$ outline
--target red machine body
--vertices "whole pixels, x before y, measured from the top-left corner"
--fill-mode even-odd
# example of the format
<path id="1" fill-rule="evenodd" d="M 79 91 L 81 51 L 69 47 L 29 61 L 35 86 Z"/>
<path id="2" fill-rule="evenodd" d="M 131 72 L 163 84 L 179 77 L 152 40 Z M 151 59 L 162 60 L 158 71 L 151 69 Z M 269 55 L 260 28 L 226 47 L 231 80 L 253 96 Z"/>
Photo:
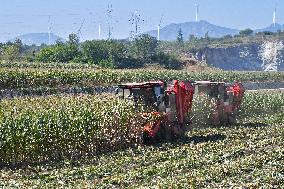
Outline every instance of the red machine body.
<path id="1" fill-rule="evenodd" d="M 142 115 L 147 121 L 144 126 L 144 137 L 148 139 L 159 138 L 170 138 L 184 135 L 185 131 L 185 126 L 187 122 L 190 122 L 189 115 L 191 111 L 194 95 L 206 95 L 215 102 L 215 108 L 211 116 L 214 125 L 234 123 L 235 119 L 235 111 L 240 107 L 245 91 L 241 83 L 227 84 L 223 82 L 200 81 L 194 82 L 174 80 L 172 85 L 168 85 L 162 81 L 154 81 L 138 83 L 129 83 L 118 86 L 122 90 L 120 94 L 123 98 L 134 101 L 134 103 L 141 102 L 147 107 L 149 107 L 149 112 L 146 112 Z"/>

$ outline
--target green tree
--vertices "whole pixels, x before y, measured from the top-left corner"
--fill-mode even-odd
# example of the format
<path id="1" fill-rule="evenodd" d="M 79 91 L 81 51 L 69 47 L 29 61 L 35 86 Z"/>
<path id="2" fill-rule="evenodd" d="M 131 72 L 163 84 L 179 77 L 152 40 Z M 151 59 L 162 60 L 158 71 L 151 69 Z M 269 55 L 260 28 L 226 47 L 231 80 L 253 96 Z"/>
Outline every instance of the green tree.
<path id="1" fill-rule="evenodd" d="M 253 34 L 255 32 L 249 28 L 246 29 L 242 30 L 239 32 L 240 37 L 241 36 L 249 36 Z"/>
<path id="2" fill-rule="evenodd" d="M 182 45 L 184 42 L 182 29 L 181 28 L 178 30 L 177 39 L 177 43 L 180 45 Z"/>
<path id="3" fill-rule="evenodd" d="M 14 42 L 14 45 L 18 48 L 20 52 L 23 50 L 23 44 L 21 40 L 17 38 Z"/>
<path id="4" fill-rule="evenodd" d="M 189 37 L 189 42 L 194 42 L 198 39 L 192 34 L 190 34 Z"/>
<path id="5" fill-rule="evenodd" d="M 9 45 L 4 47 L 3 51 L 3 55 L 4 59 L 10 62 L 14 61 L 18 59 L 19 59 L 20 54 L 20 50 L 19 46 L 18 46 L 14 44 L 13 45 Z"/>
<path id="6" fill-rule="evenodd" d="M 47 63 L 48 62 L 52 62 L 53 60 L 53 53 L 54 55 L 52 47 L 44 47 L 46 48 L 42 48 L 36 56 L 36 59 L 41 62 Z"/>
<path id="7" fill-rule="evenodd" d="M 55 43 L 57 45 L 64 45 L 64 43 L 61 39 L 57 39 Z"/>
<path id="8" fill-rule="evenodd" d="M 229 34 L 224 36 L 223 35 L 223 39 L 232 39 L 233 37 L 233 36 Z"/>
<path id="9" fill-rule="evenodd" d="M 78 47 L 79 46 L 79 42 L 80 42 L 79 38 L 77 34 L 71 33 L 73 34 L 69 34 L 68 39 L 68 44 L 73 45 Z"/>
<path id="10" fill-rule="evenodd" d="M 134 40 L 134 41 L 131 48 L 131 51 L 134 57 L 141 60 L 146 61 L 151 61 L 151 59 L 157 52 L 158 42 L 156 38 L 151 36 L 147 34 L 143 34 Z"/>
<path id="11" fill-rule="evenodd" d="M 113 40 L 109 40 L 105 41 L 103 40 L 97 41 L 93 40 L 95 41 L 87 41 L 83 43 L 81 48 L 82 50 L 82 61 L 92 64 L 97 64 L 103 67 L 106 67 L 111 68 L 115 67 L 122 61 L 126 58 L 126 50 L 125 46 L 121 43 L 117 41 Z"/>
<path id="12" fill-rule="evenodd" d="M 17 39 L 13 42 L 15 43 L 9 42 L 7 42 L 3 47 L 2 54 L 5 60 L 9 61 L 10 62 L 14 61 L 20 58 L 21 51 L 23 50 L 23 45 L 21 40 L 19 39 Z"/>
<path id="13" fill-rule="evenodd" d="M 77 57 L 79 53 L 77 48 L 76 46 L 62 43 L 57 43 L 56 45 L 43 48 L 40 51 L 37 55 L 36 57 L 38 61 L 43 62 L 60 62 L 65 63 L 69 62 L 73 60 Z"/>
<path id="14" fill-rule="evenodd" d="M 83 58 L 87 63 L 94 64 L 98 64 L 101 60 L 109 58 L 108 57 L 108 50 L 105 44 L 105 41 L 87 41 L 83 43 L 81 47 L 82 49 L 82 53 L 84 58 Z"/>
<path id="15" fill-rule="evenodd" d="M 78 52 L 76 47 L 73 45 L 63 44 L 65 45 L 55 45 L 55 47 L 53 49 L 53 62 L 62 62 L 67 63 L 71 61 L 76 57 Z"/>
<path id="16" fill-rule="evenodd" d="M 209 32 L 208 30 L 205 34 L 205 38 L 206 40 L 210 40 Z"/>

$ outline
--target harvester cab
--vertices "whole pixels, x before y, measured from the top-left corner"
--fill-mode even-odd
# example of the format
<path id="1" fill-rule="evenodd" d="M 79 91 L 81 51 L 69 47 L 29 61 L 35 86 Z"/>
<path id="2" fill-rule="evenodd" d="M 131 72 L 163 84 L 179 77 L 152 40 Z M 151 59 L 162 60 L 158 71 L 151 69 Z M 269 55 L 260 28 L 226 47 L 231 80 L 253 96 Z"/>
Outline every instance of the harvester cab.
<path id="1" fill-rule="evenodd" d="M 150 109 L 156 111 L 163 111 L 163 104 L 164 94 L 166 86 L 166 83 L 165 83 L 161 81 L 150 81 L 152 82 L 132 83 L 128 83 L 117 86 L 119 87 L 117 93 L 120 97 L 121 98 L 126 99 L 133 102 L 136 106 L 140 103 L 145 107 L 150 110 Z"/>
<path id="2" fill-rule="evenodd" d="M 186 123 L 190 123 L 189 114 L 191 111 L 194 95 L 205 95 L 213 105 L 213 111 L 210 117 L 210 122 L 216 125 L 234 123 L 236 119 L 235 114 L 236 110 L 240 107 L 244 93 L 244 89 L 240 83 L 228 84 L 221 82 L 201 81 L 191 82 L 174 80 L 172 85 L 168 85 L 162 81 L 155 81 L 136 83 L 130 83 L 119 85 L 118 93 L 120 97 L 128 100 L 132 102 L 136 105 L 139 103 L 146 107 L 146 111 L 142 115 L 146 121 L 144 125 L 144 141 L 150 139 L 164 138 L 166 139 L 179 137 L 185 134 L 186 128 Z"/>

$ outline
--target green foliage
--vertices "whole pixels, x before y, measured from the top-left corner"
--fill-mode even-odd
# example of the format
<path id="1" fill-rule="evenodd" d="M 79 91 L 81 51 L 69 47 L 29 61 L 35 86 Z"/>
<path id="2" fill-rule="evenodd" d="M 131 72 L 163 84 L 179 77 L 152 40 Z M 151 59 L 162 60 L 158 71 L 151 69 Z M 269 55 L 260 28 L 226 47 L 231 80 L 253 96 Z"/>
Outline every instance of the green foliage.
<path id="1" fill-rule="evenodd" d="M 20 39 L 16 39 L 13 44 L 19 49 L 20 49 L 20 52 L 22 50 L 23 46 L 23 44 L 21 40 Z"/>
<path id="2" fill-rule="evenodd" d="M 199 39 L 192 34 L 189 36 L 189 42 L 194 42 Z"/>
<path id="3" fill-rule="evenodd" d="M 151 61 L 152 56 L 156 55 L 157 51 L 158 43 L 157 39 L 147 34 L 142 34 L 142 35 L 135 39 L 130 50 L 135 58 L 142 60 L 146 61 L 144 62 Z"/>
<path id="4" fill-rule="evenodd" d="M 163 80 L 169 82 L 175 79 L 184 80 L 210 80 L 230 82 L 239 81 L 245 82 L 250 81 L 258 82 L 271 81 L 278 81 L 276 82 L 284 81 L 284 72 L 197 72 L 192 72 L 169 70 L 93 70 L 67 69 L 67 66 L 64 70 L 60 69 L 14 69 L 0 68 L 0 89 L 7 89 L 26 88 L 35 87 L 46 87 L 79 86 L 96 86 L 100 85 L 109 86 L 126 82 L 134 82 L 154 80 Z"/>
<path id="5" fill-rule="evenodd" d="M 73 34 L 69 34 L 68 39 L 68 44 L 72 45 L 70 46 L 74 46 L 78 47 L 79 46 L 79 42 L 80 42 L 79 36 L 76 35 L 78 34 L 71 33 Z"/>
<path id="6" fill-rule="evenodd" d="M 1 46 L 0 50 L 1 50 L 0 52 L 5 60 L 9 62 L 12 62 L 18 60 L 22 51 L 23 45 L 20 39 L 16 39 L 14 43 L 10 42 L 8 42 L 5 44 Z"/>
<path id="7" fill-rule="evenodd" d="M 204 38 L 207 40 L 210 40 L 209 32 L 208 30 L 205 34 Z"/>
<path id="8" fill-rule="evenodd" d="M 83 43 L 81 49 L 82 47 L 82 54 L 84 58 L 87 62 L 87 63 L 92 64 L 97 64 L 102 60 L 108 59 L 109 53 L 109 49 L 107 48 L 106 41 L 87 41 Z"/>
<path id="9" fill-rule="evenodd" d="M 46 63 L 47 62 L 52 62 L 53 60 L 53 48 L 51 47 L 48 47 L 41 49 L 39 53 L 37 55 L 37 59 L 38 61 Z"/>
<path id="10" fill-rule="evenodd" d="M 122 59 L 126 57 L 126 49 L 124 45 L 118 41 L 110 40 L 106 41 L 103 40 L 99 41 L 87 41 L 82 44 L 82 51 L 83 61 L 86 61 L 87 63 L 94 64 L 103 65 L 103 67 L 116 67 L 116 63 L 117 65 Z"/>
<path id="11" fill-rule="evenodd" d="M 11 63 L 4 62 L 0 62 L 0 69 L 3 68 L 24 69 L 22 68 L 27 69 L 68 69 L 75 70 L 86 69 L 90 70 L 99 68 L 97 67 L 99 66 L 89 64 L 75 63 L 66 64 L 51 62 L 53 63 L 45 63 L 43 64 L 39 62 L 28 61 L 28 60 L 24 62 L 9 62 Z M 27 56 L 26 58 L 28 58 Z M 32 58 L 31 56 L 30 58 Z"/>
<path id="12" fill-rule="evenodd" d="M 184 42 L 182 29 L 180 28 L 178 31 L 177 38 L 177 42 L 179 45 L 183 45 Z"/>
<path id="13" fill-rule="evenodd" d="M 225 40 L 228 39 L 232 39 L 234 37 L 231 35 L 227 35 L 223 36 L 224 41 Z"/>
<path id="14" fill-rule="evenodd" d="M 161 52 L 160 52 L 155 56 L 154 60 L 160 64 L 161 65 L 165 67 L 163 68 L 170 69 L 178 69 L 182 68 L 182 66 L 177 57 L 173 54 Z"/>
<path id="15" fill-rule="evenodd" d="M 283 176 L 283 137 L 284 133 L 283 120 L 283 111 L 276 114 L 268 114 L 264 117 L 258 116 L 256 121 L 252 115 L 247 115 L 245 120 L 236 125 L 229 127 L 197 129 L 193 128 L 188 134 L 186 138 L 176 141 L 149 146 L 139 145 L 133 148 L 127 148 L 139 143 L 139 120 L 131 107 L 126 103 L 104 96 L 85 96 L 81 97 L 54 97 L 31 99 L 20 99 L 1 101 L 1 121 L 0 133 L 0 139 L 5 143 L 1 143 L 0 159 L 7 162 L 28 161 L 28 167 L 24 162 L 16 167 L 9 165 L 0 171 L 0 187 L 7 188 L 39 188 L 43 187 L 52 188 L 89 188 L 93 187 L 102 188 L 232 188 L 280 188 L 284 185 Z M 274 107 L 282 107 L 284 98 L 276 94 L 264 94 L 258 93 L 246 95 L 245 100 L 245 108 L 250 104 L 258 103 L 257 108 L 261 108 L 267 113 L 265 106 L 272 103 Z M 39 159 L 55 159 L 56 161 L 37 164 L 30 164 Z M 100 153 L 118 149 L 122 150 L 110 153 Z M 88 150 L 94 150 L 87 155 Z M 81 156 L 75 156 L 79 151 Z M 65 157 L 64 161 L 59 159 Z"/>
<path id="16" fill-rule="evenodd" d="M 261 32 L 254 35 L 253 34 L 249 35 L 238 35 L 240 34 L 233 36 L 229 35 L 219 38 L 199 38 L 192 36 L 194 35 L 189 36 L 189 40 L 185 41 L 184 40 L 184 45 L 178 45 L 176 41 L 171 42 L 169 41 L 160 41 L 159 44 L 159 50 L 163 52 L 178 53 L 188 52 L 195 53 L 203 50 L 206 48 L 225 48 L 234 46 L 239 45 L 261 43 L 265 40 L 277 41 L 282 40 L 284 39 L 284 32 L 270 33 L 272 32 Z"/>
<path id="17" fill-rule="evenodd" d="M 3 54 L 4 59 L 8 61 L 9 62 L 15 61 L 15 60 L 19 59 L 20 53 L 20 48 L 16 45 L 12 44 L 14 45 L 11 45 L 4 47 L 3 51 L 2 55 Z"/>
<path id="18" fill-rule="evenodd" d="M 283 184 L 283 179 L 282 172 L 283 168 L 282 164 L 283 151 L 281 138 L 284 133 L 283 126 L 279 125 L 273 125 L 265 127 L 255 123 L 256 127 L 251 127 L 247 125 L 242 125 L 238 127 L 228 128 L 212 128 L 200 130 L 194 129 L 188 136 L 186 140 L 135 149 L 128 149 L 87 158 L 82 158 L 78 160 L 71 160 L 60 161 L 56 163 L 43 164 L 19 169 L 8 168 L 1 170 L 1 182 L 0 186 L 4 188 L 15 188 L 14 186 L 21 188 L 40 188 L 43 186 L 47 188 L 157 188 L 282 188 Z"/>
<path id="19" fill-rule="evenodd" d="M 43 62 L 58 62 L 65 63 L 69 62 L 75 58 L 79 54 L 77 46 L 70 44 L 64 44 L 58 43 L 58 44 L 41 49 L 39 53 L 36 56 L 38 61 Z"/>
<path id="20" fill-rule="evenodd" d="M 82 154 L 116 150 L 134 145 L 141 142 L 140 134 L 142 128 L 139 121 L 139 115 L 134 111 L 134 107 L 123 101 L 119 100 L 114 97 L 105 95 L 98 96 L 58 97 L 30 98 L 26 99 L 4 100 L 0 102 L 0 120 L 1 124 L 0 129 L 0 163 L 35 162 L 62 158 L 66 157 L 70 158 L 74 156 Z"/>
<path id="21" fill-rule="evenodd" d="M 99 62 L 99 66 L 102 68 L 114 68 L 115 64 L 114 66 L 114 61 L 112 57 L 111 56 L 106 60 L 104 59 Z"/>
<path id="22" fill-rule="evenodd" d="M 56 45 L 54 50 L 53 53 L 54 53 L 52 59 L 53 57 L 53 62 L 61 62 L 66 63 L 70 61 L 76 57 L 78 53 L 78 50 L 76 46 L 72 45 Z"/>
<path id="23" fill-rule="evenodd" d="M 269 31 L 265 31 L 263 32 L 259 32 L 254 35 L 256 35 L 263 36 L 268 35 L 272 36 L 270 35 L 274 35 L 274 33 Z"/>
<path id="24" fill-rule="evenodd" d="M 247 29 L 241 30 L 239 33 L 240 36 L 248 36 L 252 35 L 254 31 L 252 29 L 248 28 Z"/>
<path id="25" fill-rule="evenodd" d="M 246 94 L 242 104 L 241 107 L 239 114 L 239 118 L 245 121 L 246 121 L 250 118 L 259 119 L 263 119 L 265 118 L 269 120 L 273 116 L 271 115 L 276 114 L 284 111 L 284 94 L 278 91 L 274 92 L 264 91 L 261 92 L 251 92 Z"/>

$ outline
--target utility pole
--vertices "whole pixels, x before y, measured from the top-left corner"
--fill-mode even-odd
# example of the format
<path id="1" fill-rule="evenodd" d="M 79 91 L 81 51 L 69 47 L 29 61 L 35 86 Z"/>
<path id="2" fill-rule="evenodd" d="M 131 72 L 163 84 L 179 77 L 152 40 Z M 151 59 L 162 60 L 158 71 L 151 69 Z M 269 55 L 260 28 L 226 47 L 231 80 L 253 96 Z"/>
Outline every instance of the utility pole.
<path id="1" fill-rule="evenodd" d="M 84 21 L 82 21 L 80 26 L 78 30 L 77 31 L 77 35 L 80 40 L 82 33 L 81 31 L 84 25 L 85 21 L 85 19 L 82 20 Z"/>
<path id="2" fill-rule="evenodd" d="M 158 29 L 157 40 L 160 41 L 160 31 L 163 19 L 163 15 L 162 14 L 160 21 L 158 25 Z"/>
<path id="3" fill-rule="evenodd" d="M 108 39 L 110 40 L 112 37 L 112 32 L 113 28 L 112 23 L 113 25 L 112 21 L 113 23 L 113 8 L 112 4 L 109 4 L 107 10 L 107 16 L 108 32 Z"/>
<path id="4" fill-rule="evenodd" d="M 132 28 L 134 27 L 134 32 L 132 29 L 131 34 L 130 38 L 134 39 L 138 37 L 140 33 L 140 28 L 142 27 L 139 25 L 145 21 L 141 18 L 141 16 L 138 11 L 139 10 L 135 10 L 132 14 L 131 19 L 129 19 L 130 25 L 131 23 Z"/>

